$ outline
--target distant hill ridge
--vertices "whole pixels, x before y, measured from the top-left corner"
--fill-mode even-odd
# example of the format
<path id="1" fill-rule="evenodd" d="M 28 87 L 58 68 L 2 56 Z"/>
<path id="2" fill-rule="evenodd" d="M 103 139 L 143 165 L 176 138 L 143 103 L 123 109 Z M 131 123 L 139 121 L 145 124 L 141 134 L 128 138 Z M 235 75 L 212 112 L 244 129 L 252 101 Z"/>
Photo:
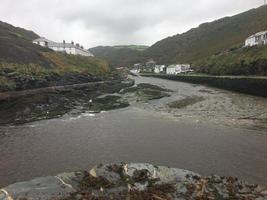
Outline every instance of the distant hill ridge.
<path id="1" fill-rule="evenodd" d="M 14 36 L 21 37 L 24 39 L 32 41 L 33 40 L 39 37 L 39 35 L 38 35 L 32 31 L 27 30 L 23 28 L 13 26 L 7 23 L 3 22 L 0 21 L 0 29 L 1 37 L 2 37 L 8 33 L 12 35 L 13 34 Z"/>
<path id="2" fill-rule="evenodd" d="M 107 60 L 112 66 L 124 67 L 136 62 L 138 62 L 143 51 L 148 48 L 148 46 L 142 45 L 120 45 L 118 46 L 100 46 L 89 49 L 89 51 L 93 53 L 96 57 Z"/>
<path id="3" fill-rule="evenodd" d="M 43 65 L 49 65 L 49 62 L 40 55 L 40 52 L 43 51 L 45 52 L 49 50 L 46 49 L 41 47 L 37 47 L 36 45 L 32 44 L 32 40 L 33 40 L 39 37 L 37 34 L 32 31 L 29 31 L 25 29 L 17 27 L 15 27 L 9 24 L 0 21 L 0 61 L 10 62 L 15 63 L 37 63 Z"/>
<path id="4" fill-rule="evenodd" d="M 128 46 L 106 47 L 101 46 L 90 49 L 96 56 L 106 60 L 115 66 L 131 66 L 135 63 L 140 62 L 144 62 L 152 57 L 159 64 L 188 63 L 196 64 L 200 63 L 206 65 L 203 60 L 231 49 L 235 49 L 242 46 L 247 37 L 255 33 L 263 30 L 267 30 L 267 6 L 261 6 L 261 7 L 244 12 L 240 14 L 229 17 L 225 17 L 221 19 L 199 25 L 199 27 L 190 30 L 182 34 L 178 34 L 164 39 L 147 48 L 142 49 L 142 51 L 138 51 L 135 49 Z"/>
<path id="5" fill-rule="evenodd" d="M 205 23 L 196 28 L 194 28 L 185 33 L 166 38 L 156 43 L 146 50 L 144 52 L 143 58 L 153 58 L 160 63 L 190 62 L 194 62 L 198 60 L 226 50 L 234 46 L 242 45 L 247 37 L 255 33 L 263 30 L 267 30 L 267 6 L 263 6 L 231 17 L 226 17 L 209 23 Z"/>

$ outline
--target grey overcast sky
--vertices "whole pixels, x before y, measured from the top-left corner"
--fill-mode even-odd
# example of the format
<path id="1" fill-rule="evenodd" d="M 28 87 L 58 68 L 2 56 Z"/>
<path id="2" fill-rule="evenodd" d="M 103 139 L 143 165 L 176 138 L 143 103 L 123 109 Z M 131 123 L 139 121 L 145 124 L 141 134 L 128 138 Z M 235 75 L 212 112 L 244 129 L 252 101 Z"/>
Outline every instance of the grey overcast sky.
<path id="1" fill-rule="evenodd" d="M 136 44 L 140 44 L 151 45 L 157 41 L 169 36 L 184 32 L 204 22 L 208 22 L 225 16 L 229 16 L 263 5 L 263 0 L 185 0 L 0 0 L 0 20 L 10 23 L 15 26 L 18 26 L 35 31 L 38 34 L 54 41 L 71 40 L 82 44 L 89 48 L 94 46 L 101 45 Z"/>

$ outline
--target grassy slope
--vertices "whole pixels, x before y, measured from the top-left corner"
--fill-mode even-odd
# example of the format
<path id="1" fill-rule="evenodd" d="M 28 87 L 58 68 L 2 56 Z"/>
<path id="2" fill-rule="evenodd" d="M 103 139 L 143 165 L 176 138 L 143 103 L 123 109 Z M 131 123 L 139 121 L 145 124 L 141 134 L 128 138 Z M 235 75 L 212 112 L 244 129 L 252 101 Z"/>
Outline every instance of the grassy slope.
<path id="1" fill-rule="evenodd" d="M 185 33 L 176 35 L 162 40 L 158 42 L 151 47 L 147 49 L 144 53 L 145 58 L 153 58 L 157 61 L 161 63 L 165 63 L 186 62 L 193 63 L 198 60 L 226 50 L 234 46 L 239 45 L 243 43 L 246 37 L 256 32 L 267 29 L 267 6 L 263 6 L 256 9 L 253 9 L 243 13 L 230 17 L 223 18 L 210 23 L 206 23 L 201 25 L 197 28 L 192 29 Z"/>
<path id="2" fill-rule="evenodd" d="M 206 73 L 216 75 L 267 75 L 267 45 L 263 46 L 259 46 L 242 48 L 234 49 L 200 60 L 194 64 L 196 66 L 193 66 L 197 72 L 202 73 Z"/>
<path id="3" fill-rule="evenodd" d="M 34 79 L 40 79 L 51 74 L 56 74 L 63 77 L 65 73 L 68 73 L 98 76 L 106 75 L 109 71 L 108 63 L 99 59 L 95 58 L 78 56 L 64 55 L 42 47 L 38 45 L 32 44 L 32 40 L 39 37 L 39 36 L 31 31 L 28 31 L 24 29 L 15 27 L 6 23 L 0 22 L 0 88 L 7 88 L 14 89 L 16 80 L 18 79 L 22 80 Z"/>
<path id="4" fill-rule="evenodd" d="M 36 45 L 32 44 L 32 42 L 31 41 L 39 37 L 38 35 L 31 31 L 27 31 L 27 30 L 21 28 L 15 27 L 6 23 L 0 22 L 0 62 L 9 62 L 22 64 L 29 63 L 34 63 L 39 64 L 45 66 L 49 66 L 51 63 L 45 59 L 44 59 L 40 53 L 40 52 L 44 51 L 48 51 L 48 50 Z"/>
<path id="5" fill-rule="evenodd" d="M 139 61 L 141 54 L 147 47 L 148 46 L 136 45 L 131 45 L 125 46 L 127 45 L 123 46 L 100 46 L 92 48 L 90 50 L 95 56 L 106 60 L 113 66 L 120 67 L 128 66 L 134 63 Z"/>

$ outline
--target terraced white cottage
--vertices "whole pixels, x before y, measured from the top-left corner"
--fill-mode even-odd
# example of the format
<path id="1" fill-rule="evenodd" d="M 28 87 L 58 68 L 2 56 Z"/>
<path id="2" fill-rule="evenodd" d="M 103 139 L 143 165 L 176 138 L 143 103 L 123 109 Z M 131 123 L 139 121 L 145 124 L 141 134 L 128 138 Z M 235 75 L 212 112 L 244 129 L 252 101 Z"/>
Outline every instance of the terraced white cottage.
<path id="1" fill-rule="evenodd" d="M 252 35 L 246 39 L 245 44 L 245 46 L 250 46 L 263 45 L 267 44 L 267 30 L 265 31 L 259 32 L 253 35 Z"/>
<path id="2" fill-rule="evenodd" d="M 164 65 L 156 65 L 154 69 L 154 72 L 157 73 L 163 73 L 165 70 L 166 66 Z"/>
<path id="3" fill-rule="evenodd" d="M 189 64 L 175 64 L 173 65 L 169 65 L 166 70 L 166 74 L 176 75 L 182 73 L 190 72 L 194 70 L 191 70 L 190 66 L 191 68 L 191 65 Z"/>
<path id="4" fill-rule="evenodd" d="M 84 47 L 78 44 L 74 44 L 74 42 L 68 43 L 65 42 L 65 40 L 61 43 L 54 42 L 45 38 L 42 37 L 35 40 L 33 40 L 33 43 L 41 46 L 46 47 L 58 52 L 64 52 L 68 54 L 78 55 L 87 56 L 94 56 L 92 53 L 87 50 L 84 49 Z"/>

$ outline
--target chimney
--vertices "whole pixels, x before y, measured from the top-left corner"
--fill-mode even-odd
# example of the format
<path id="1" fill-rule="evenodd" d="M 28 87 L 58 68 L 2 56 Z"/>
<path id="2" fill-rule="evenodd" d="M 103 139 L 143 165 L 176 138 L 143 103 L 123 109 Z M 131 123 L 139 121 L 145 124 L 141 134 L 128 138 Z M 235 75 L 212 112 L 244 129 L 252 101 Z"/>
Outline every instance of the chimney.
<path id="1" fill-rule="evenodd" d="M 74 43 L 75 42 L 71 41 L 71 44 L 74 45 Z"/>
<path id="2" fill-rule="evenodd" d="M 64 45 L 66 43 L 64 39 L 63 42 Z"/>

